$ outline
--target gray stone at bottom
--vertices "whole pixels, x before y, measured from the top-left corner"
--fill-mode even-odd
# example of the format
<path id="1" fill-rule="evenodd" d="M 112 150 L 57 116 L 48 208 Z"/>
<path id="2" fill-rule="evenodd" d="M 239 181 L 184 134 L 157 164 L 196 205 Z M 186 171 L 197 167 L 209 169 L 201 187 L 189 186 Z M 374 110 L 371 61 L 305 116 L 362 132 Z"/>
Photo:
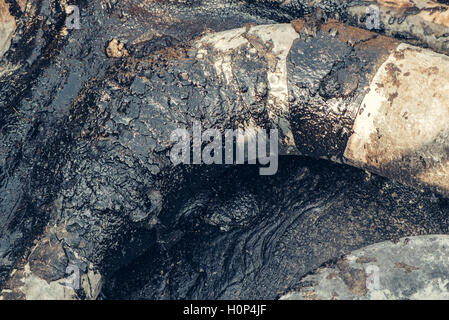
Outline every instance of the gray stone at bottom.
<path id="1" fill-rule="evenodd" d="M 312 273 L 301 279 L 298 288 L 282 296 L 280 300 L 331 300 L 382 300 L 386 299 L 397 300 L 408 300 L 449 299 L 449 235 L 432 235 L 403 238 L 395 243 L 388 241 L 379 243 L 357 250 L 326 266 L 319 268 Z"/>

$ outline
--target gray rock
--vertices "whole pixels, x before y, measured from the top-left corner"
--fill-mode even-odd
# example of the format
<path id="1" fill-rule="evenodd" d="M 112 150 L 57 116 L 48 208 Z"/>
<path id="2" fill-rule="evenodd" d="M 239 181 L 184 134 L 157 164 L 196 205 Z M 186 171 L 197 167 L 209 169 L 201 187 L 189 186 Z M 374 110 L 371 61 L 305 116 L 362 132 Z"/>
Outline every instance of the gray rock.
<path id="1" fill-rule="evenodd" d="M 346 300 L 350 299 L 361 300 L 394 300 L 449 299 L 449 235 L 430 235 L 402 238 L 396 243 L 389 241 L 379 243 L 354 251 L 328 266 L 317 269 L 311 274 L 304 277 L 300 282 L 299 289 L 282 296 L 282 300 L 317 300 L 325 299 Z"/>

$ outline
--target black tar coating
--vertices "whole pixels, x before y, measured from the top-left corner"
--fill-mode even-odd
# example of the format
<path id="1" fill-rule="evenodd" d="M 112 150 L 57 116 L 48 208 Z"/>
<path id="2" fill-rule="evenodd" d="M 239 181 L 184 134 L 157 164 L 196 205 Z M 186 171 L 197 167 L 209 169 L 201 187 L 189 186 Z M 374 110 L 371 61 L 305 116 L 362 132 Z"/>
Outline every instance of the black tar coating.
<path id="1" fill-rule="evenodd" d="M 218 1 L 186 6 L 183 2 L 153 4 L 140 11 L 133 9 L 139 1 L 115 2 L 102 11 L 98 2 L 77 1 L 81 11 L 82 30 L 69 31 L 69 42 L 58 35 L 65 16 L 54 1 L 38 3 L 37 11 L 39 24 L 20 19 L 19 35 L 7 57 L 8 61 L 29 61 L 11 75 L 1 79 L 0 114 L 1 137 L 0 154 L 0 266 L 4 280 L 48 222 L 66 225 L 67 234 L 53 236 L 51 240 L 61 243 L 67 259 L 50 262 L 56 266 L 50 274 L 39 274 L 50 279 L 61 277 L 67 263 L 77 264 L 83 272 L 88 267 L 74 257 L 75 252 L 97 264 L 113 287 L 120 266 L 136 264 L 141 254 L 151 253 L 156 257 L 150 264 L 167 263 L 179 256 L 184 264 L 167 270 L 160 276 L 180 279 L 167 289 L 174 296 L 219 297 L 224 288 L 232 286 L 223 297 L 274 297 L 302 275 L 347 248 L 341 245 L 346 238 L 338 235 L 329 243 L 329 253 L 319 257 L 315 252 L 327 242 L 311 242 L 315 236 L 333 228 L 332 221 L 304 231 L 306 236 L 289 227 L 288 213 L 293 211 L 318 213 L 329 218 L 332 211 L 325 211 L 328 198 L 335 194 L 345 205 L 340 214 L 345 217 L 357 203 L 361 203 L 358 212 L 371 211 L 373 220 L 381 209 L 385 214 L 413 212 L 413 220 L 397 219 L 403 231 L 400 235 L 446 232 L 444 216 L 448 209 L 446 201 L 396 185 L 395 195 L 421 204 L 428 216 L 419 216 L 416 208 L 408 209 L 405 200 L 392 209 L 393 200 L 386 205 L 383 196 L 370 203 L 365 200 L 383 192 L 384 185 L 375 185 L 367 190 L 358 170 L 347 168 L 342 171 L 324 162 L 301 178 L 304 165 L 296 160 L 284 160 L 283 166 L 289 167 L 285 174 L 259 181 L 254 167 L 228 170 L 226 166 L 171 167 L 167 154 L 169 133 L 178 125 L 200 117 L 204 127 L 234 125 L 251 116 L 261 124 L 266 122 L 265 97 L 266 93 L 265 62 L 259 57 L 235 59 L 238 82 L 228 85 L 218 80 L 210 64 L 194 64 L 187 53 L 180 48 L 173 57 L 161 49 L 181 44 L 198 37 L 200 31 L 209 28 L 218 31 L 241 26 L 247 22 L 264 23 L 284 22 L 285 16 L 277 11 L 254 10 L 255 5 L 233 4 Z M 258 233 L 256 219 L 262 212 L 273 220 L 260 219 L 261 224 L 276 221 L 268 233 L 261 234 L 264 255 L 254 255 L 255 262 L 248 265 L 269 271 L 271 275 L 248 285 L 255 276 L 244 278 L 251 273 L 238 271 L 245 265 L 242 245 L 251 248 L 248 236 Z M 278 236 L 286 233 L 306 243 L 297 269 L 286 272 L 280 267 L 281 258 L 287 266 L 295 254 L 282 255 L 283 250 L 296 250 L 294 244 L 278 249 L 276 243 L 287 243 Z M 351 250 L 385 237 L 396 236 L 384 231 L 395 227 L 390 220 L 367 232 L 378 237 L 359 237 L 356 225 L 351 236 Z M 208 272 L 215 277 L 210 287 L 193 273 L 181 271 L 197 258 L 196 249 L 201 250 Z M 108 59 L 104 53 L 105 46 L 113 37 L 125 41 L 131 57 L 121 60 Z M 194 187 L 194 180 L 211 193 L 215 202 L 214 212 L 207 212 Z M 147 275 L 135 277 L 139 281 L 123 295 L 140 292 L 138 288 L 159 286 L 162 282 L 151 279 L 152 269 Z M 269 205 L 259 209 L 258 198 L 236 187 L 251 182 L 246 188 L 265 187 L 261 193 Z M 30 259 L 33 266 L 40 270 L 39 260 L 47 261 L 47 252 L 40 255 L 38 250 Z M 131 42 L 150 29 L 161 35 L 136 43 Z M 205 240 L 210 238 L 210 229 L 223 240 L 210 248 Z M 184 206 L 196 218 L 192 220 L 179 218 Z M 197 219 L 209 221 L 206 230 L 196 228 Z M 308 210 L 306 203 L 318 199 L 314 210 Z M 295 204 L 285 194 L 304 198 Z M 239 277 L 227 277 L 227 271 L 236 269 Z M 167 291 L 156 290 L 155 298 L 163 298 Z M 347 194 L 340 191 L 353 187 L 359 191 Z M 216 188 L 224 190 L 235 189 L 236 193 L 216 192 Z M 237 229 L 242 235 L 230 241 Z M 305 186 L 301 189 L 302 179 L 309 181 Z M 191 242 L 182 241 L 187 233 Z M 323 187 L 318 181 L 325 181 L 328 187 Z M 168 21 L 155 21 L 168 16 Z"/>
<path id="2" fill-rule="evenodd" d="M 357 61 L 351 46 L 340 41 L 330 35 L 320 32 L 313 39 L 307 38 L 307 40 L 299 39 L 295 40 L 287 59 L 288 83 L 290 107 L 290 117 L 296 145 L 301 153 L 319 158 L 324 156 L 328 157 L 335 156 L 340 159 L 348 141 L 359 105 L 353 100 L 357 100 L 363 92 L 359 88 L 359 77 L 363 77 L 363 72 L 356 72 L 362 64 Z M 334 103 L 342 102 L 340 110 L 335 108 L 330 100 L 334 98 Z M 347 89 L 348 85 L 354 85 Z"/>
<path id="3" fill-rule="evenodd" d="M 158 232 L 166 206 L 171 204 L 166 198 L 177 191 L 191 173 L 191 169 L 172 168 L 168 154 L 171 146 L 170 135 L 176 128 L 190 128 L 194 120 L 200 120 L 204 130 L 211 128 L 234 128 L 236 124 L 243 123 L 251 118 L 263 127 L 267 121 L 266 106 L 267 92 L 266 63 L 255 55 L 238 54 L 233 61 L 232 67 L 238 80 L 229 84 L 222 78 L 218 78 L 210 61 L 198 62 L 188 56 L 197 53 L 178 49 L 179 57 L 166 60 L 167 50 L 156 54 L 151 59 L 128 63 L 119 63 L 109 70 L 104 83 L 97 88 L 100 99 L 88 110 L 75 110 L 73 115 L 87 113 L 82 130 L 84 137 L 75 144 L 75 158 L 70 167 L 71 171 L 65 179 L 61 187 L 61 213 L 57 225 L 69 220 L 68 235 L 63 239 L 68 247 L 66 253 L 74 251 L 97 265 L 103 266 L 106 272 L 135 256 L 139 251 L 136 246 L 146 246 L 141 237 Z M 212 181 L 226 168 L 220 166 L 204 170 L 201 175 L 207 174 Z M 104 244 L 98 241 L 99 234 L 115 243 L 112 249 L 110 243 Z M 103 225 L 101 230 L 91 222 L 97 221 Z M 79 239 L 90 239 L 81 246 Z M 149 234 L 146 229 L 154 229 Z M 86 211 L 90 217 L 86 220 Z"/>
<path id="4" fill-rule="evenodd" d="M 329 32 L 324 30 L 312 37 L 302 34 L 300 39 L 295 40 L 287 58 L 288 86 L 290 109 L 290 120 L 297 148 L 301 154 L 321 158 L 342 160 L 347 143 L 352 132 L 352 128 L 362 101 L 379 64 L 379 60 L 384 59 L 387 49 L 376 46 L 358 46 L 362 42 L 367 42 L 375 38 L 374 34 L 362 40 L 344 41 L 337 38 L 337 30 L 331 28 Z"/>

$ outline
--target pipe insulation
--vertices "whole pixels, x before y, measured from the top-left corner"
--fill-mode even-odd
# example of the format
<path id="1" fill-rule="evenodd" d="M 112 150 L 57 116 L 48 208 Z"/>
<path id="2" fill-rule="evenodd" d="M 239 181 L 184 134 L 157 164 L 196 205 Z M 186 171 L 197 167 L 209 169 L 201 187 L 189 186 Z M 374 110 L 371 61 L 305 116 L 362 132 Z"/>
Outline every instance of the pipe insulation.
<path id="1" fill-rule="evenodd" d="M 320 25 L 317 35 L 304 34 L 306 24 L 302 19 L 288 24 L 247 27 L 207 36 L 197 43 L 199 60 L 206 55 L 212 58 L 218 73 L 230 80 L 235 74 L 232 69 L 231 57 L 244 54 L 243 50 L 255 50 L 267 63 L 269 113 L 271 121 L 283 131 L 281 145 L 288 146 L 303 155 L 327 159 L 352 165 L 418 187 L 426 186 L 444 194 L 449 193 L 449 96 L 445 79 L 449 69 L 449 58 L 441 54 L 333 21 Z"/>

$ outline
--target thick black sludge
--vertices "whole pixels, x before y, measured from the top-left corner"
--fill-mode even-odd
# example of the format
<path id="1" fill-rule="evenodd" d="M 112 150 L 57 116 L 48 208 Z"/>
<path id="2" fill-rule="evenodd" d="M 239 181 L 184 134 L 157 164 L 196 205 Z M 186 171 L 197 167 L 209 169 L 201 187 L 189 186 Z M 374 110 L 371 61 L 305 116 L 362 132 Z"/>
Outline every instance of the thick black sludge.
<path id="1" fill-rule="evenodd" d="M 164 220 L 175 228 L 168 227 L 145 253 L 113 274 L 105 281 L 104 298 L 189 299 L 275 299 L 296 286 L 302 276 L 322 264 L 354 249 L 385 240 L 396 240 L 404 236 L 419 234 L 442 234 L 448 231 L 447 216 L 448 202 L 429 193 L 421 193 L 376 176 L 370 176 L 346 166 L 296 157 L 281 157 L 278 175 L 271 177 L 259 177 L 257 167 L 230 167 L 220 180 L 216 180 L 213 189 L 199 179 L 195 179 L 185 186 L 185 190 L 171 200 L 171 205 Z"/>
<path id="2" fill-rule="evenodd" d="M 279 128 L 282 134 L 280 142 L 287 154 L 294 146 L 313 156 L 341 157 L 350 132 L 341 140 L 332 138 L 321 140 L 332 142 L 315 152 L 319 139 L 299 144 L 302 137 L 317 137 L 310 127 L 306 133 L 296 110 L 283 109 L 282 95 L 274 95 L 270 87 L 273 81 L 269 74 L 281 75 L 273 51 L 253 31 L 254 25 L 288 22 L 290 16 L 281 9 L 243 2 L 200 2 L 109 1 L 77 2 L 81 12 L 81 30 L 65 30 L 64 4 L 53 0 L 48 3 L 31 1 L 26 9 L 12 6 L 19 30 L 2 62 L 0 174 L 0 256 L 2 297 L 6 299 L 31 298 L 276 298 L 298 283 L 302 276 L 328 260 L 371 243 L 412 235 L 447 233 L 448 200 L 424 190 L 415 190 L 353 168 L 296 157 L 281 157 L 278 176 L 259 178 L 257 166 L 172 166 L 169 157 L 171 131 L 181 126 L 190 127 L 193 120 L 200 120 L 203 127 L 221 129 L 244 127 Z M 338 96 L 355 105 L 363 84 L 369 84 L 377 62 L 387 57 L 383 47 L 367 57 L 327 30 L 338 46 L 326 46 L 310 34 L 309 42 L 328 50 L 332 65 L 343 58 L 345 64 L 327 77 L 320 73 L 322 97 Z M 218 49 L 195 41 L 208 29 L 217 32 L 243 27 L 246 44 L 234 51 L 230 60 L 217 61 Z M 81 270 L 81 287 L 75 291 L 59 284 L 66 275 L 66 266 L 75 266 Z M 362 68 L 358 88 L 331 88 L 333 77 L 349 85 L 356 68 Z M 294 101 L 286 96 L 288 105 L 295 106 Z M 290 34 L 299 37 L 288 24 Z M 319 50 L 311 53 L 319 60 Z M 296 59 L 291 53 L 288 64 Z M 302 46 L 297 40 L 293 48 Z M 292 92 L 299 99 L 301 92 Z"/>

